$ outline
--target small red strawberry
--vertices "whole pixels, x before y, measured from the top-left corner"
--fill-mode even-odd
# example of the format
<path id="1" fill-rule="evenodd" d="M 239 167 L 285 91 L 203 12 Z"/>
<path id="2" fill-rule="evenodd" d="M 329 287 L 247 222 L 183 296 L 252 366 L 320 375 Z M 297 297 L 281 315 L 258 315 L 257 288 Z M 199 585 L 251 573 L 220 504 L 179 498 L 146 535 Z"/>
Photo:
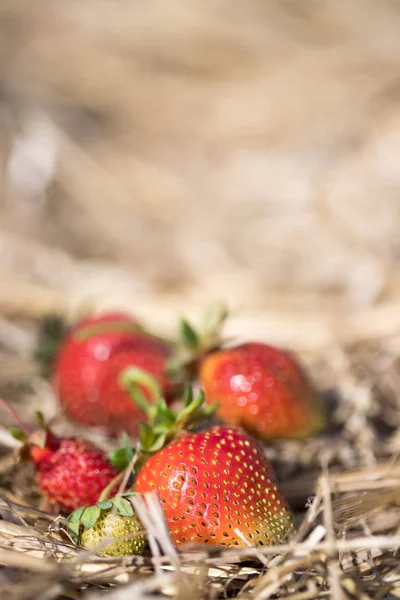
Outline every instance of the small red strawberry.
<path id="1" fill-rule="evenodd" d="M 119 473 L 109 461 L 105 453 L 91 442 L 81 438 L 70 438 L 58 439 L 48 433 L 43 447 L 28 441 L 28 449 L 26 454 L 35 465 L 38 483 L 40 488 L 50 503 L 58 505 L 61 510 L 67 512 L 74 510 L 84 505 L 90 505 L 96 503 L 101 493 L 113 480 Z"/>
<path id="2" fill-rule="evenodd" d="M 165 374 L 171 357 L 171 350 L 164 342 L 153 336 L 143 332 L 135 320 L 122 313 L 107 313 L 102 315 L 83 320 L 75 326 L 63 340 L 55 357 L 52 379 L 55 390 L 68 416 L 73 420 L 87 425 L 105 427 L 111 435 L 124 431 L 134 435 L 139 431 L 138 421 L 145 418 L 119 381 L 120 372 L 128 367 L 138 367 L 150 373 L 157 381 L 166 397 L 170 398 L 173 393 L 174 379 Z M 150 389 L 144 386 L 143 391 L 149 400 L 155 400 Z"/>
<path id="3" fill-rule="evenodd" d="M 193 542 L 224 546 L 246 546 L 245 542 L 235 529 L 239 530 L 250 544 L 260 546 L 283 542 L 294 530 L 293 518 L 286 503 L 277 486 L 272 469 L 257 445 L 251 438 L 237 429 L 218 426 L 209 430 L 185 435 L 175 440 L 149 458 L 139 471 L 134 486 L 134 491 L 141 493 L 158 491 L 173 541 L 177 544 Z"/>
<path id="4" fill-rule="evenodd" d="M 23 460 L 29 460 L 34 464 L 39 487 L 50 503 L 57 505 L 61 510 L 69 512 L 85 505 L 96 503 L 101 493 L 110 485 L 110 493 L 116 492 L 117 482 L 114 487 L 112 483 L 119 473 L 102 450 L 89 440 L 73 437 L 63 438 L 55 436 L 45 424 L 42 414 L 37 411 L 36 415 L 40 428 L 33 432 L 21 419 L 17 413 L 7 402 L 0 398 L 0 407 L 9 413 L 22 428 L 9 430 L 14 437 L 23 443 L 19 451 L 19 457 Z"/>
<path id="5" fill-rule="evenodd" d="M 211 353 L 201 360 L 199 372 L 200 384 L 205 393 L 206 401 L 219 404 L 217 415 L 228 424 L 240 426 L 261 439 L 278 438 L 304 438 L 318 432 L 323 428 L 325 421 L 324 408 L 321 399 L 313 388 L 300 367 L 288 353 L 280 349 L 261 343 L 248 343 Z"/>

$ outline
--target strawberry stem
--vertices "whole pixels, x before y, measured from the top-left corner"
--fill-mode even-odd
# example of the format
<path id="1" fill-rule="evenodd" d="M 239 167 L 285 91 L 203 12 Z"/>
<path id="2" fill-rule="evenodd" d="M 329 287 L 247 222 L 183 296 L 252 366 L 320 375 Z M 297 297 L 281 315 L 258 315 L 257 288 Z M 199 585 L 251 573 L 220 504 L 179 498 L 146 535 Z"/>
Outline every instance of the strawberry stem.
<path id="1" fill-rule="evenodd" d="M 203 418 L 211 415 L 217 410 L 217 404 L 205 406 L 204 402 L 205 398 L 202 390 L 195 399 L 189 385 L 184 394 L 184 408 L 180 411 L 171 410 L 162 396 L 160 388 L 157 382 L 149 373 L 136 368 L 129 368 L 120 374 L 120 382 L 129 392 L 137 405 L 148 417 L 148 423 L 142 422 L 140 436 L 141 452 L 150 453 L 157 451 L 174 439 L 186 428 L 190 427 Z M 157 403 L 153 404 L 148 401 L 140 389 L 138 385 L 147 387 L 152 391 Z"/>
<path id="2" fill-rule="evenodd" d="M 1 398 L 0 399 L 0 407 L 4 410 L 18 423 L 21 428 L 27 435 L 28 436 L 32 434 L 33 432 L 30 428 L 21 418 L 17 412 L 8 402 Z"/>
<path id="3" fill-rule="evenodd" d="M 157 405 L 162 399 L 162 395 L 160 387 L 155 379 L 147 372 L 138 368 L 128 368 L 121 373 L 119 379 L 120 383 L 127 389 L 135 403 L 146 415 L 151 423 L 153 422 L 157 413 Z M 153 401 L 152 403 L 148 401 L 141 388 L 143 386 L 151 391 Z"/>

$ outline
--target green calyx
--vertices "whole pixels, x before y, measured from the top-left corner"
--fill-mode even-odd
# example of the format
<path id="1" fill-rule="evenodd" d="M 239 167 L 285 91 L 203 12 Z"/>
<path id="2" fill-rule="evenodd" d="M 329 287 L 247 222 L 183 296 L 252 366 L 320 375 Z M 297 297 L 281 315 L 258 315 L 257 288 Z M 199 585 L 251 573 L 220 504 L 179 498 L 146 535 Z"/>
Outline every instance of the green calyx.
<path id="1" fill-rule="evenodd" d="M 215 302 L 208 307 L 204 314 L 201 326 L 197 329 L 185 318 L 180 318 L 177 348 L 177 353 L 179 357 L 180 367 L 186 375 L 186 379 L 194 381 L 198 378 L 199 369 L 204 358 L 207 354 L 220 349 L 225 346 L 229 341 L 222 333 L 224 325 L 228 316 L 228 309 L 226 305 L 221 303 Z"/>
<path id="2" fill-rule="evenodd" d="M 115 468 L 121 471 L 127 468 L 132 461 L 136 453 L 135 449 L 132 446 L 128 435 L 124 432 L 122 435 L 123 446 L 113 451 L 109 455 L 109 461 L 113 464 Z"/>
<path id="3" fill-rule="evenodd" d="M 34 358 L 39 366 L 39 370 L 43 377 L 48 378 L 51 376 L 55 356 L 61 343 L 67 332 L 67 327 L 63 318 L 57 314 L 50 314 L 43 318 L 40 328 L 37 346 L 34 354 Z"/>
<path id="4" fill-rule="evenodd" d="M 145 452 L 155 452 L 177 437 L 183 430 L 189 429 L 202 419 L 208 417 L 216 411 L 218 405 L 204 405 L 204 394 L 201 390 L 196 398 L 190 386 L 186 387 L 183 398 L 184 406 L 182 410 L 173 410 L 168 407 L 156 380 L 146 372 L 137 368 L 130 368 L 121 373 L 121 382 L 129 392 L 137 405 L 147 416 L 148 422 L 141 422 L 140 442 L 141 450 Z M 157 400 L 154 404 L 148 402 L 141 389 L 141 384 L 151 389 L 153 398 Z"/>
<path id="5" fill-rule="evenodd" d="M 96 523 L 100 517 L 103 511 L 113 510 L 114 514 L 116 514 L 127 517 L 132 517 L 135 513 L 129 498 L 134 493 L 128 493 L 124 494 L 119 494 L 111 499 L 102 500 L 94 505 L 81 507 L 73 512 L 67 519 L 67 526 L 68 532 L 76 543 L 80 538 L 82 531 L 92 528 Z"/>
<path id="6" fill-rule="evenodd" d="M 135 465 L 135 470 L 138 470 L 145 460 L 152 454 L 158 451 L 181 434 L 185 430 L 192 429 L 202 420 L 214 414 L 218 407 L 218 404 L 206 405 L 204 401 L 204 395 L 201 391 L 195 398 L 192 389 L 189 385 L 185 390 L 183 398 L 183 408 L 179 410 L 171 410 L 162 396 L 160 387 L 154 378 L 145 371 L 138 368 L 128 368 L 120 374 L 120 382 L 130 394 L 134 402 L 147 417 L 147 422 L 140 422 L 139 448 L 135 451 L 132 447 L 128 437 L 124 435 L 124 446 L 110 454 L 109 459 L 117 469 L 126 469 L 136 456 Z M 155 399 L 154 403 L 149 402 L 142 391 L 143 386 L 151 391 L 151 397 Z"/>
<path id="7" fill-rule="evenodd" d="M 222 342 L 222 330 L 228 315 L 228 309 L 226 305 L 218 302 L 215 302 L 206 309 L 201 326 L 198 330 L 193 327 L 186 318 L 181 318 L 179 324 L 179 344 L 182 350 L 184 359 L 192 359 L 193 355 L 200 355 L 215 348 L 220 346 Z"/>

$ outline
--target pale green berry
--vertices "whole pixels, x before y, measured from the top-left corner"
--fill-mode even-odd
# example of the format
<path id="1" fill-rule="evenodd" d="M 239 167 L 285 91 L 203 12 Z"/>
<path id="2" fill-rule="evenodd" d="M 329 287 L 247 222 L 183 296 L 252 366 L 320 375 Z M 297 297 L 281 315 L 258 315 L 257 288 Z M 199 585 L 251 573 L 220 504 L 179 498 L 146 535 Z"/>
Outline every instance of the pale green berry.
<path id="1" fill-rule="evenodd" d="M 115 557 L 121 556 L 138 555 L 142 554 L 146 543 L 145 536 L 138 533 L 143 531 L 143 526 L 136 515 L 130 516 L 125 516 L 118 514 L 111 509 L 102 511 L 95 524 L 81 533 L 80 541 L 82 546 L 87 549 L 93 550 L 108 538 L 115 538 L 116 541 L 98 549 L 98 552 Z"/>

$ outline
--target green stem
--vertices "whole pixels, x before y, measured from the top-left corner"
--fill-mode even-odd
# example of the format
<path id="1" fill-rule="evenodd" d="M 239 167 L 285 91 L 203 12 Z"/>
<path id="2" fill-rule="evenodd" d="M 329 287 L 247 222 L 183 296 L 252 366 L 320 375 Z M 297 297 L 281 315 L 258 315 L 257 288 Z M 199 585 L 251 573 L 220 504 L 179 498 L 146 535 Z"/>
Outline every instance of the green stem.
<path id="1" fill-rule="evenodd" d="M 129 393 L 137 406 L 145 413 L 151 424 L 154 420 L 157 412 L 156 406 L 162 398 L 162 393 L 160 387 L 152 376 L 142 369 L 132 367 L 123 371 L 119 376 L 119 380 Z M 143 386 L 150 390 L 152 395 L 153 401 L 149 402 L 139 386 Z"/>

